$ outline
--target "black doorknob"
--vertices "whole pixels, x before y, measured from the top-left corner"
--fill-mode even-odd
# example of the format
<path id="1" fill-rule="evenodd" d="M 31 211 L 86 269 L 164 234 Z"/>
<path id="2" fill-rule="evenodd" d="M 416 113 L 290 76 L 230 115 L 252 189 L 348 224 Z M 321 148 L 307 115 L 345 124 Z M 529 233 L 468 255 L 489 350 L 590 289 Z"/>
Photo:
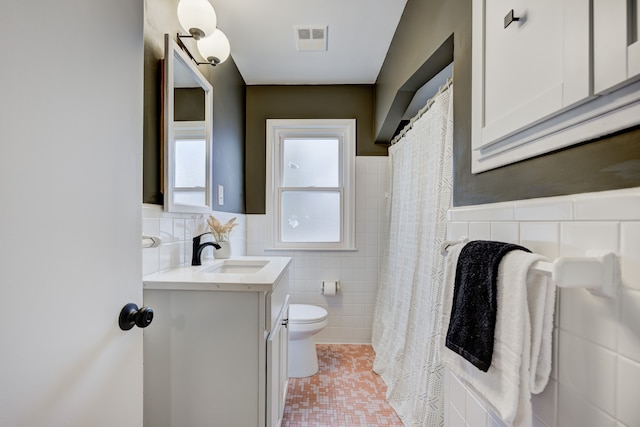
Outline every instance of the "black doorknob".
<path id="1" fill-rule="evenodd" d="M 119 315 L 119 325 L 122 330 L 125 331 L 129 330 L 136 326 L 143 328 L 147 327 L 152 322 L 154 314 L 152 309 L 148 307 L 139 308 L 135 303 L 129 303 L 124 306 Z"/>

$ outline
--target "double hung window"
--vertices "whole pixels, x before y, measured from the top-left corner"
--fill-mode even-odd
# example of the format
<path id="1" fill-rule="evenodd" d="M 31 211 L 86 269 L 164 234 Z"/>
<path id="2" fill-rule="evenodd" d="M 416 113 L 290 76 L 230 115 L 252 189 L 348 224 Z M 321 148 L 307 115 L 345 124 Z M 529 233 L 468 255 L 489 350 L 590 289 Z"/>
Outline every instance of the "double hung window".
<path id="1" fill-rule="evenodd" d="M 354 248 L 354 205 L 355 120 L 267 120 L 267 210 L 274 249 L 326 249 L 337 250 Z"/>

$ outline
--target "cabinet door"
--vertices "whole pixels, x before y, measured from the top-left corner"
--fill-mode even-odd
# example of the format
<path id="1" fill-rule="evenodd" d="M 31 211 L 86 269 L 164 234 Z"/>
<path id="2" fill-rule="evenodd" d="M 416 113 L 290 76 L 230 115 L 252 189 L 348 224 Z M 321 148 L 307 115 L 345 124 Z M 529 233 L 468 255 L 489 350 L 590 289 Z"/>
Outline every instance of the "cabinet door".
<path id="1" fill-rule="evenodd" d="M 288 325 L 289 320 L 288 317 L 288 303 L 284 310 L 283 319 L 283 327 L 280 332 L 279 377 L 278 386 L 279 395 L 278 393 L 279 403 L 279 417 L 278 426 L 280 425 L 283 416 L 289 380 L 288 367 L 289 330 Z"/>
<path id="2" fill-rule="evenodd" d="M 640 16 L 640 8 L 638 8 L 638 0 L 594 0 L 594 89 L 596 93 L 605 93 L 627 82 L 640 74 L 640 43 L 638 39 Z"/>
<path id="3" fill-rule="evenodd" d="M 289 339 L 288 332 L 288 295 L 287 300 L 284 305 L 275 327 L 271 332 L 267 340 L 267 411 L 266 416 L 267 420 L 266 427 L 279 427 L 282 421 L 288 384 L 288 343 Z"/>
<path id="4" fill-rule="evenodd" d="M 481 0 L 473 3 L 474 77 L 474 129 L 473 148 L 477 150 L 490 146 L 554 114 L 563 109 L 587 98 L 590 94 L 589 49 L 589 0 L 541 0 L 537 1 L 515 0 Z M 516 20 L 506 26 L 506 17 L 512 9 Z"/>

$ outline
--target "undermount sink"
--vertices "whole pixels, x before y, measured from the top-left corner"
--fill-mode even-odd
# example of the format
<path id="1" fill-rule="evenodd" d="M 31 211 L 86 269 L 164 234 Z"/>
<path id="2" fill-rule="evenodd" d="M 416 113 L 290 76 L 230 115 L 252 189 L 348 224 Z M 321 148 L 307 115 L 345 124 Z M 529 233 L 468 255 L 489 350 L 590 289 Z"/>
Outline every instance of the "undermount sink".
<path id="1" fill-rule="evenodd" d="M 269 261 L 257 260 L 226 260 L 215 264 L 202 269 L 199 271 L 203 273 L 242 274 L 256 273 L 259 271 L 269 263 Z"/>

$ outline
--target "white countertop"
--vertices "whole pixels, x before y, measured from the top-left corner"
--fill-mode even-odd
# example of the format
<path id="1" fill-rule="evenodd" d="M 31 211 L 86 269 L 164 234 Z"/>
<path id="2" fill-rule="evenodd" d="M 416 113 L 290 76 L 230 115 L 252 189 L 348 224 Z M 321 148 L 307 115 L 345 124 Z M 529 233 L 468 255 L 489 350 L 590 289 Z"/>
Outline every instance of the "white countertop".
<path id="1" fill-rule="evenodd" d="M 143 290 L 200 290 L 223 291 L 258 291 L 267 292 L 272 291 L 292 259 L 287 257 L 238 256 L 220 260 L 204 260 L 202 266 L 183 266 L 155 273 L 143 277 Z M 233 263 L 233 261 L 267 261 L 266 265 L 256 272 L 248 273 L 230 273 L 208 272 L 225 263 Z"/>

